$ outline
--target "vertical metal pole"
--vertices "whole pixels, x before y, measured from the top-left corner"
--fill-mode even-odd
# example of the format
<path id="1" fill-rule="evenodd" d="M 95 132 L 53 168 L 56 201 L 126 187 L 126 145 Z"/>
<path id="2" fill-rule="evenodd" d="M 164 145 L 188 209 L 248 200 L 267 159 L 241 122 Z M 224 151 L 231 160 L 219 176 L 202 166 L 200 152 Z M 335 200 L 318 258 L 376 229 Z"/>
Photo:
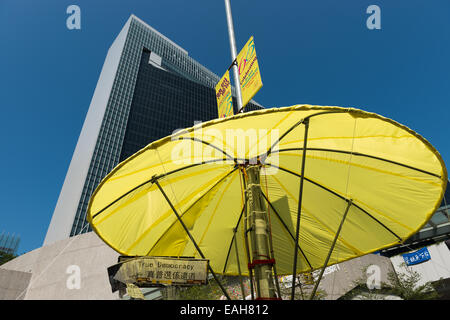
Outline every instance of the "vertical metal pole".
<path id="1" fill-rule="evenodd" d="M 231 53 L 232 62 L 234 62 L 232 67 L 233 71 L 234 81 L 234 85 L 236 90 L 237 110 L 235 110 L 235 114 L 241 110 L 243 106 L 241 89 L 240 82 L 239 72 L 237 62 L 236 60 L 237 56 L 233 22 L 231 10 L 230 0 L 225 0 L 225 4 L 227 19 L 229 37 Z"/>
<path id="2" fill-rule="evenodd" d="M 297 259 L 298 253 L 299 231 L 300 225 L 301 209 L 303 193 L 304 173 L 305 169 L 306 153 L 307 141 L 309 125 L 309 119 L 305 119 L 304 123 L 305 127 L 304 135 L 303 152 L 301 168 L 301 173 L 299 193 L 298 208 L 297 213 L 296 236 L 294 250 L 293 273 L 292 282 L 293 280 L 291 295 L 291 300 L 294 300 L 295 288 L 296 279 L 297 273 Z"/>
<path id="3" fill-rule="evenodd" d="M 272 268 L 273 268 L 274 279 L 277 291 L 277 295 L 281 300 L 281 290 L 279 285 L 279 281 L 276 266 L 276 264 L 273 264 Z M 273 244 L 271 234 L 269 234 L 269 239 L 270 255 L 271 259 L 274 259 L 274 255 Z"/>
<path id="4" fill-rule="evenodd" d="M 323 275 L 324 271 L 326 268 L 330 258 L 333 251 L 339 235 L 341 231 L 343 224 L 345 220 L 350 207 L 351 207 L 352 201 L 353 200 L 349 200 L 344 214 L 338 229 L 334 238 L 333 242 L 326 259 L 318 279 L 315 284 L 314 288 L 310 297 L 311 301 L 314 297 L 316 293 L 319 284 Z"/>
<path id="5" fill-rule="evenodd" d="M 245 237 L 245 247 L 247 255 L 247 262 L 249 266 L 250 264 L 250 258 L 251 260 L 249 249 L 248 235 L 247 232 L 249 223 L 248 222 L 249 220 L 246 211 L 245 220 L 245 233 L 244 231 Z M 253 273 L 252 269 L 249 269 L 250 290 L 251 294 L 251 299 L 254 300 L 254 288 L 253 281 L 254 281 L 253 277 Z"/>
<path id="6" fill-rule="evenodd" d="M 249 165 L 247 169 L 248 181 L 248 206 L 250 210 L 251 228 L 252 252 L 252 263 L 259 261 L 265 261 L 269 260 L 269 241 L 268 228 L 265 216 L 267 213 L 264 203 L 260 183 L 260 165 Z M 257 298 L 276 298 L 272 272 L 272 264 L 264 263 L 254 265 L 256 282 Z"/>
<path id="7" fill-rule="evenodd" d="M 270 254 L 270 258 L 272 259 L 276 258 L 274 256 L 273 242 L 272 240 L 271 227 L 269 218 L 270 212 L 270 205 L 269 201 L 262 191 L 261 189 L 261 194 L 263 197 L 267 202 L 267 217 L 266 222 L 269 227 L 269 242 Z M 279 281 L 277 273 L 276 264 L 273 264 L 273 268 L 274 278 L 276 286 L 278 298 L 282 299 L 281 298 L 281 292 L 279 284 Z M 267 184 L 267 176 L 265 175 L 266 192 L 268 193 Z"/>
<path id="8" fill-rule="evenodd" d="M 301 279 L 298 279 L 300 291 L 301 296 L 302 300 L 305 300 L 305 298 L 302 287 L 300 280 Z"/>
<path id="9" fill-rule="evenodd" d="M 234 239 L 233 239 L 235 244 L 236 260 L 237 261 L 239 277 L 241 289 L 242 295 L 243 300 L 245 300 L 245 292 L 243 283 L 241 270 L 239 256 L 238 248 L 237 244 L 237 240 L 236 233 L 237 235 L 237 230 L 235 227 L 234 232 Z"/>
<path id="10" fill-rule="evenodd" d="M 247 261 L 247 264 L 250 265 L 250 261 L 251 259 L 249 246 L 248 235 L 247 230 L 249 230 L 248 206 L 248 195 L 245 177 L 244 170 L 246 169 L 242 168 L 241 169 L 241 176 L 243 181 L 243 185 L 245 194 L 245 199 L 246 205 L 245 203 L 244 220 L 244 238 Z M 251 268 L 249 270 L 250 291 L 251 295 L 251 299 L 254 300 L 253 272 Z"/>

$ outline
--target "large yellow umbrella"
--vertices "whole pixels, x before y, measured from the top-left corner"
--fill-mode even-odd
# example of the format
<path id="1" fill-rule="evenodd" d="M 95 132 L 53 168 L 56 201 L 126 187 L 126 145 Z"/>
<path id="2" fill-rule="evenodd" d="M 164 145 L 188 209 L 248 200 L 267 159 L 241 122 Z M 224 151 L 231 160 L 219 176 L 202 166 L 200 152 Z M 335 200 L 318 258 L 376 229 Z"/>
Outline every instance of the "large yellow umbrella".
<path id="1" fill-rule="evenodd" d="M 268 213 L 266 218 L 272 256 L 278 275 L 306 272 L 344 261 L 401 243 L 414 234 L 425 224 L 441 203 L 447 180 L 447 172 L 442 158 L 432 145 L 417 133 L 394 121 L 375 114 L 349 108 L 298 105 L 290 107 L 260 110 L 204 123 L 152 143 L 118 165 L 99 185 L 90 200 L 87 216 L 95 232 L 110 246 L 123 255 L 138 256 L 206 256 L 214 272 L 227 275 L 249 274 L 247 266 L 252 265 L 252 245 L 246 247 L 246 232 L 250 224 L 246 221 L 245 211 L 248 165 L 255 164 L 260 167 L 260 184 Z"/>

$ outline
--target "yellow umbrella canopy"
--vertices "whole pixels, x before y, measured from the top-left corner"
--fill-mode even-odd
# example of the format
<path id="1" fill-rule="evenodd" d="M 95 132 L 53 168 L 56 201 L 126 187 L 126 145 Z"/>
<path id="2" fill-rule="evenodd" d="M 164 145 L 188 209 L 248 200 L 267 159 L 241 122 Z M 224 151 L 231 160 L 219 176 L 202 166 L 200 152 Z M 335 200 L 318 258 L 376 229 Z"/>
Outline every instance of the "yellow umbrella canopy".
<path id="1" fill-rule="evenodd" d="M 200 254 L 174 213 L 171 203 L 215 272 L 228 275 L 238 275 L 238 260 L 243 275 L 248 275 L 248 257 L 244 245 L 246 222 L 244 217 L 246 164 L 259 158 L 261 187 L 268 212 L 268 221 L 278 275 L 292 274 L 297 220 L 302 159 L 305 155 L 297 262 L 297 272 L 309 272 L 323 266 L 347 207 L 348 211 L 328 264 L 331 265 L 401 243 L 418 231 L 428 220 L 441 203 L 447 180 L 447 172 L 442 158 L 432 145 L 415 132 L 396 122 L 378 115 L 351 108 L 298 105 L 290 107 L 267 109 L 215 120 L 198 125 L 152 143 L 118 165 L 100 184 L 90 199 L 87 217 L 95 232 L 110 246 L 123 255 L 138 256 L 187 256 L 200 258 Z M 234 230 L 236 231 L 237 253 L 234 249 Z M 309 123 L 305 147 L 305 123 Z"/>

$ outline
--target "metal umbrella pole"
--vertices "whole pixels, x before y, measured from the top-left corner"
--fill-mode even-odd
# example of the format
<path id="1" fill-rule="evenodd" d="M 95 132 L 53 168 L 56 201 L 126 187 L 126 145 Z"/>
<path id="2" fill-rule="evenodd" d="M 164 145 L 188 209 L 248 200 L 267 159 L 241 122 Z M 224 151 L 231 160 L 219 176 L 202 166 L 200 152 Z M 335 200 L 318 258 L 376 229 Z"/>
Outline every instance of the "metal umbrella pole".
<path id="1" fill-rule="evenodd" d="M 340 224 L 337 231 L 336 232 L 334 239 L 327 256 L 323 267 L 321 271 L 318 279 L 316 282 L 310 297 L 310 300 L 314 299 L 317 290 L 320 282 L 323 276 L 323 275 L 333 251 L 338 238 L 341 231 L 349 210 L 352 204 L 352 200 L 350 199 L 349 198 L 348 203 L 346 209 Z"/>
<path id="2" fill-rule="evenodd" d="M 255 274 L 255 281 L 256 285 L 257 299 L 277 299 L 276 294 L 272 270 L 275 260 L 270 258 L 269 246 L 270 248 L 267 220 L 264 216 L 267 214 L 260 184 L 260 165 L 249 165 L 246 170 L 248 176 L 247 193 L 248 197 L 247 201 L 250 214 L 250 235 L 252 247 L 252 260 L 249 265 L 249 269 L 253 269 Z"/>
<path id="3" fill-rule="evenodd" d="M 302 204 L 303 192 L 304 177 L 306 156 L 307 144 L 309 125 L 309 119 L 307 118 L 302 121 L 305 126 L 303 146 L 303 150 L 301 166 L 301 174 L 299 192 L 298 208 L 297 213 L 296 234 L 294 251 L 293 270 L 292 281 L 291 300 L 294 300 L 295 294 L 295 289 L 297 274 L 297 266 L 298 248 L 297 250 L 299 240 L 300 222 L 301 214 L 302 210 L 301 208 Z M 299 280 L 299 284 L 301 288 L 301 285 Z"/>
<path id="4" fill-rule="evenodd" d="M 234 31 L 233 22 L 231 10 L 230 0 L 225 0 L 225 4 L 227 19 L 229 37 L 231 53 L 232 63 L 233 75 L 236 92 L 237 108 L 237 113 L 242 111 L 243 106 L 242 97 L 239 73 L 237 61 L 236 62 L 237 54 Z"/>

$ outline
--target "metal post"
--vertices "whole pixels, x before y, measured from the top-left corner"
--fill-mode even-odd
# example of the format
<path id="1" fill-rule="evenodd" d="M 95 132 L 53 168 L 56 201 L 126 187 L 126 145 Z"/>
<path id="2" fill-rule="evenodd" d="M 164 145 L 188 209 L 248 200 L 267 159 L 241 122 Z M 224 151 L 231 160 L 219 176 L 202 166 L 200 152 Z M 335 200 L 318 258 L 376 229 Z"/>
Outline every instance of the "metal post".
<path id="1" fill-rule="evenodd" d="M 276 298 L 272 272 L 273 261 L 270 261 L 269 242 L 268 228 L 265 216 L 267 212 L 265 208 L 263 197 L 261 196 L 262 192 L 260 184 L 260 165 L 249 165 L 247 169 L 248 181 L 248 208 L 250 209 L 251 229 L 250 233 L 252 242 L 252 267 L 255 271 L 255 280 L 256 284 L 257 298 L 263 298 L 267 299 Z"/>
<path id="2" fill-rule="evenodd" d="M 233 69 L 234 83 L 236 91 L 237 109 L 235 113 L 240 112 L 243 106 L 241 89 L 240 82 L 239 72 L 237 62 L 236 60 L 237 56 L 233 22 L 231 10 L 230 0 L 225 0 L 225 4 L 227 19 L 229 37 L 231 53 L 231 56 L 233 64 L 232 69 Z"/>
<path id="3" fill-rule="evenodd" d="M 250 263 L 250 259 L 251 259 L 249 250 L 248 237 L 247 233 L 248 227 L 248 217 L 246 212 L 245 219 L 245 230 L 244 234 L 245 240 L 245 247 L 247 255 L 247 260 L 248 266 Z M 251 268 L 249 271 L 250 291 L 251 295 L 251 299 L 254 300 L 254 291 L 253 280 L 254 282 L 253 276 L 253 272 Z"/>
<path id="4" fill-rule="evenodd" d="M 280 289 L 278 276 L 276 266 L 277 265 L 273 264 L 273 269 L 274 277 L 277 291 L 277 295 L 281 300 L 281 291 Z M 263 197 L 267 202 L 267 216 L 266 223 L 268 224 L 269 228 L 269 232 L 271 233 L 270 226 L 270 217 L 269 219 L 270 213 L 270 204 L 267 198 L 262 191 L 261 194 Z M 270 233 L 269 237 L 269 241 L 270 255 L 271 259 L 274 259 L 274 251 L 272 237 Z M 265 179 L 266 187 L 266 191 L 268 194 L 267 185 L 267 176 L 265 175 L 266 181 Z"/>
<path id="5" fill-rule="evenodd" d="M 242 184 L 244 188 L 245 197 L 244 212 L 244 237 L 245 255 L 247 259 L 247 265 L 250 265 L 250 251 L 248 241 L 248 231 L 250 231 L 249 225 L 248 210 L 248 198 L 247 185 L 245 179 L 245 177 L 248 175 L 245 173 L 245 169 L 243 165 L 240 169 L 242 181 Z M 249 273 L 250 289 L 250 295 L 252 300 L 255 300 L 255 295 L 253 287 L 253 273 L 252 269 L 249 268 L 248 273 Z"/>
<path id="6" fill-rule="evenodd" d="M 235 245 L 236 258 L 238 269 L 239 277 L 241 289 L 242 295 L 243 300 L 245 300 L 245 292 L 243 283 L 241 270 L 239 256 L 236 233 L 237 235 L 237 230 L 235 227 L 234 232 L 234 240 L 233 238 Z"/>
<path id="7" fill-rule="evenodd" d="M 248 227 L 249 223 L 248 212 L 248 195 L 245 177 L 246 176 L 244 168 L 241 168 L 241 176 L 242 178 L 245 195 L 245 206 L 244 217 L 244 240 L 246 253 L 247 263 L 249 266 L 251 257 L 250 256 L 248 237 L 248 233 L 247 232 L 250 228 Z M 249 269 L 249 273 L 250 289 L 251 299 L 254 300 L 253 272 L 252 269 Z"/>
<path id="8" fill-rule="evenodd" d="M 198 245 L 194 239 L 178 213 L 168 197 L 160 185 L 157 179 L 153 179 L 152 183 L 155 183 L 164 197 L 175 214 L 178 220 L 179 221 L 193 243 L 195 247 L 203 259 L 206 259 L 204 255 Z M 208 262 L 208 268 L 209 270 L 212 274 L 215 280 L 228 300 L 231 300 L 227 292 L 218 279 L 215 273 Z"/>
<path id="9" fill-rule="evenodd" d="M 341 231 L 342 227 L 347 215 L 348 211 L 352 204 L 352 200 L 350 199 L 347 206 L 344 214 L 338 229 L 334 238 L 333 242 L 326 259 L 318 279 L 315 284 L 314 288 L 311 294 L 310 299 L 311 300 L 313 299 L 316 293 L 319 284 L 323 275 L 325 268 L 326 268 L 330 258 L 333 251 L 339 235 Z"/>
<path id="10" fill-rule="evenodd" d="M 293 273 L 292 282 L 293 280 L 291 295 L 291 300 L 294 300 L 295 287 L 297 272 L 296 268 L 297 268 L 298 245 L 299 239 L 300 220 L 301 214 L 301 209 L 303 193 L 304 173 L 305 169 L 306 153 L 307 141 L 309 125 L 309 119 L 305 119 L 304 123 L 305 127 L 304 135 L 303 150 L 301 169 L 301 173 L 299 193 L 298 208 L 297 213 L 296 236 L 294 250 Z"/>

